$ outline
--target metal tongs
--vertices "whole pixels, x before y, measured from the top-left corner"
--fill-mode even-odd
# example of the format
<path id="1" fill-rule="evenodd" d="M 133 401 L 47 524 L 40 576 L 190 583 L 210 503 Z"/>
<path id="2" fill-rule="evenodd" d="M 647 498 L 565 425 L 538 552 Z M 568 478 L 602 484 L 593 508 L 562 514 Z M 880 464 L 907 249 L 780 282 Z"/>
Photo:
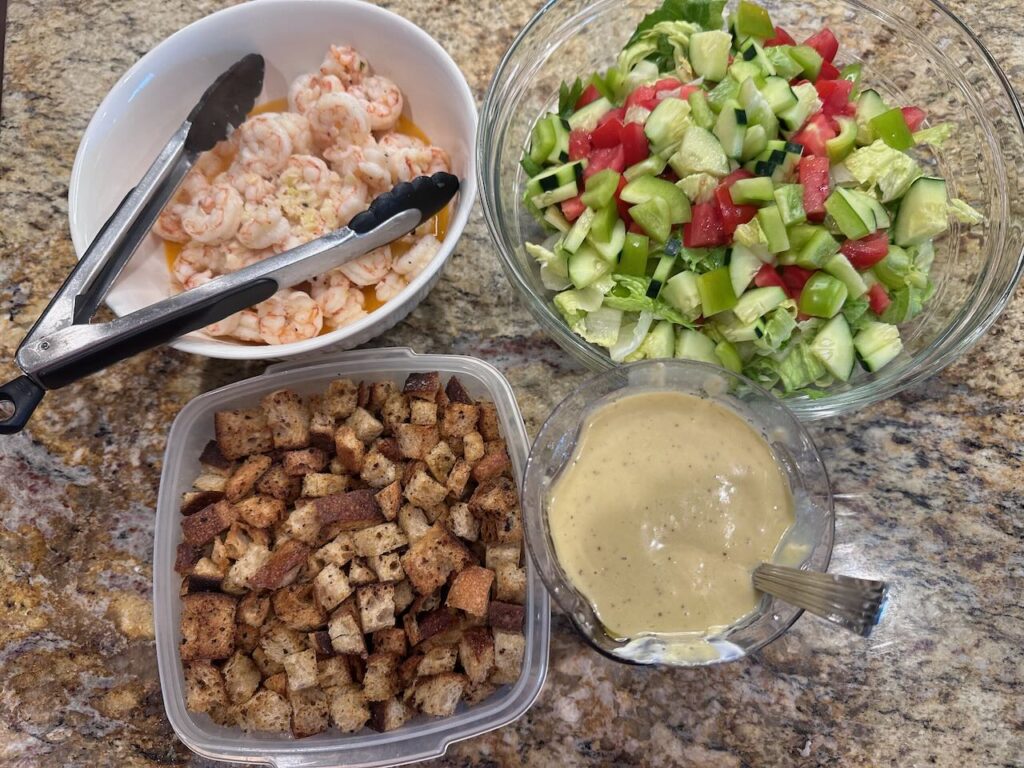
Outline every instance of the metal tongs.
<path id="1" fill-rule="evenodd" d="M 347 227 L 111 321 L 93 324 L 89 322 L 130 258 L 149 233 L 158 216 L 202 152 L 210 149 L 246 119 L 263 87 L 264 57 L 251 53 L 234 64 L 210 86 L 137 185 L 120 204 L 17 349 L 16 362 L 24 374 L 0 387 L 0 435 L 20 432 L 47 390 L 60 388 L 140 352 L 165 343 L 267 299 L 281 289 L 301 283 L 408 234 L 445 207 L 459 189 L 459 178 L 445 172 L 418 178 L 376 198 L 367 210 L 354 217 Z"/>

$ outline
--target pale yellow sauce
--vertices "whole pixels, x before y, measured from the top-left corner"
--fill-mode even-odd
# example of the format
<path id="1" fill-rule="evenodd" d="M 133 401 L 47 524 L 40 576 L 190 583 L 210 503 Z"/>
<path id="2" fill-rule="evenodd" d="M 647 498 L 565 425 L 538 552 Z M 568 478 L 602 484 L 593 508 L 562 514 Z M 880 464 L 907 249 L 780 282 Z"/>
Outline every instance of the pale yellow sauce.
<path id="1" fill-rule="evenodd" d="M 590 602 L 609 633 L 621 639 L 646 634 L 703 633 L 731 625 L 756 608 L 760 596 L 752 586 L 752 571 L 759 563 L 771 560 L 787 528 L 794 522 L 794 504 L 788 482 L 765 439 L 736 413 L 714 402 L 678 392 L 647 392 L 622 397 L 592 411 L 583 427 L 572 460 L 557 481 L 548 499 L 549 528 L 558 559 L 569 579 Z"/>

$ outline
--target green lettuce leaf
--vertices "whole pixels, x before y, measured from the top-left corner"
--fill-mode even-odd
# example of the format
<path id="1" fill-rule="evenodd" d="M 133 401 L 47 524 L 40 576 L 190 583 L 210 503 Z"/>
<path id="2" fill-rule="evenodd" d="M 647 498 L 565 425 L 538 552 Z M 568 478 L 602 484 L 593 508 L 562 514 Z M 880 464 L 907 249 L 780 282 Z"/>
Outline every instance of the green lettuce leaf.
<path id="1" fill-rule="evenodd" d="M 845 168 L 854 176 L 861 185 L 867 188 L 878 186 L 881 202 L 888 202 L 901 197 L 909 188 L 912 182 L 922 175 L 921 169 L 912 158 L 900 151 L 890 147 L 881 140 L 877 140 L 871 144 L 854 151 L 844 161 Z"/>
<path id="2" fill-rule="evenodd" d="M 614 309 L 630 312 L 651 312 L 656 319 L 667 320 L 685 327 L 693 327 L 692 322 L 684 315 L 672 306 L 660 299 L 647 297 L 646 293 L 651 281 L 647 278 L 643 278 L 635 276 L 615 274 L 614 279 L 617 285 L 604 297 L 604 306 Z"/>
<path id="3" fill-rule="evenodd" d="M 725 0 L 664 0 L 662 6 L 645 17 L 637 27 L 629 41 L 627 47 L 638 40 L 644 32 L 663 22 L 680 21 L 688 21 L 705 30 L 721 29 L 723 23 L 722 14 L 726 4 Z"/>
<path id="4" fill-rule="evenodd" d="M 918 131 L 913 134 L 913 139 L 915 144 L 927 144 L 938 147 L 947 140 L 953 134 L 955 126 L 951 123 L 943 123 L 924 129 Z"/>
<path id="5" fill-rule="evenodd" d="M 623 311 L 605 307 L 601 307 L 596 310 L 588 313 L 572 325 L 572 330 L 588 342 L 608 348 L 612 347 L 618 340 L 623 318 Z"/>
<path id="6" fill-rule="evenodd" d="M 576 78 L 575 82 L 571 86 L 564 82 L 561 83 L 559 91 L 558 114 L 563 120 L 567 120 L 575 111 L 575 106 L 585 88 L 584 84 L 580 78 Z"/>
<path id="7" fill-rule="evenodd" d="M 691 248 L 681 247 L 678 254 L 688 270 L 693 271 L 699 274 L 705 273 L 721 267 L 725 265 L 726 248 L 722 247 L 716 248 Z"/>

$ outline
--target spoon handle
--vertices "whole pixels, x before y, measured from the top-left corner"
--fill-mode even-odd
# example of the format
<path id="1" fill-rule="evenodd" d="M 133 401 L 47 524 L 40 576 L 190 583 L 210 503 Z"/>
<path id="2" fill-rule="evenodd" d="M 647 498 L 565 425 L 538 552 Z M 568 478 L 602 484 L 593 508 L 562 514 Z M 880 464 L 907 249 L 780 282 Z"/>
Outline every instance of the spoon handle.
<path id="1" fill-rule="evenodd" d="M 884 608 L 888 587 L 885 582 L 824 573 L 806 571 L 764 563 L 755 569 L 753 579 L 755 588 L 866 637 L 881 618 Z"/>

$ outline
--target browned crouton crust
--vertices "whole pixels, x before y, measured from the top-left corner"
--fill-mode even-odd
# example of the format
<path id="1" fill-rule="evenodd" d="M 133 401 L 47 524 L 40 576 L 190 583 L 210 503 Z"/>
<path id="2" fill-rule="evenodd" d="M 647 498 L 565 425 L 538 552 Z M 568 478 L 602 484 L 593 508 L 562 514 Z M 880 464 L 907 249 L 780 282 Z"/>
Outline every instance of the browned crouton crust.
<path id="1" fill-rule="evenodd" d="M 399 657 L 391 653 L 383 652 L 371 654 L 366 660 L 366 665 L 363 682 L 364 694 L 367 701 L 384 701 L 398 693 L 399 687 L 398 669 L 399 665 Z"/>
<path id="2" fill-rule="evenodd" d="M 488 611 L 488 622 L 493 628 L 511 632 L 523 632 L 525 613 L 525 607 L 520 605 L 493 600 L 490 604 Z"/>
<path id="3" fill-rule="evenodd" d="M 407 652 L 407 641 L 405 632 L 401 628 L 395 627 L 389 627 L 376 631 L 373 635 L 373 648 L 375 653 L 389 653 L 394 655 L 399 658 L 404 658 Z"/>
<path id="4" fill-rule="evenodd" d="M 211 440 L 205 446 L 199 457 L 199 461 L 202 466 L 208 470 L 218 470 L 226 473 L 230 471 L 233 465 L 232 460 L 225 456 L 216 440 Z"/>
<path id="5" fill-rule="evenodd" d="M 279 390 L 264 397 L 261 401 L 273 438 L 274 447 L 287 450 L 306 448 L 310 443 L 310 412 L 297 394 L 288 390 Z"/>
<path id="6" fill-rule="evenodd" d="M 442 523 L 436 523 L 424 536 L 410 546 L 408 550 L 402 558 L 402 565 L 414 588 L 422 595 L 430 594 L 444 584 L 451 572 L 459 570 L 472 561 L 472 556 L 464 545 L 453 536 Z"/>
<path id="7" fill-rule="evenodd" d="M 328 728 L 329 716 L 329 703 L 327 695 L 318 687 L 313 687 L 291 692 L 289 698 L 292 708 L 291 730 L 294 737 L 299 738 L 311 736 L 324 731 Z"/>
<path id="8" fill-rule="evenodd" d="M 374 495 L 382 514 L 389 521 L 394 521 L 397 517 L 402 501 L 402 489 L 400 480 L 396 480 L 383 488 Z"/>
<path id="9" fill-rule="evenodd" d="M 398 441 L 399 450 L 404 458 L 424 460 L 431 450 L 436 446 L 440 439 L 440 435 L 435 425 L 400 424 L 395 427 L 395 434 Z"/>
<path id="10" fill-rule="evenodd" d="M 256 589 L 275 589 L 281 586 L 292 571 L 304 563 L 311 550 L 307 545 L 295 540 L 287 540 L 278 545 L 271 553 L 269 558 L 250 579 L 250 584 Z"/>
<path id="11" fill-rule="evenodd" d="M 334 439 L 335 423 L 333 418 L 321 410 L 313 410 L 311 415 L 310 426 L 310 445 L 332 454 L 334 450 Z"/>
<path id="12" fill-rule="evenodd" d="M 352 427 L 347 425 L 341 425 L 335 432 L 335 448 L 338 460 L 344 469 L 350 472 L 357 472 L 361 470 L 366 450 L 363 442 Z"/>
<path id="13" fill-rule="evenodd" d="M 413 697 L 414 702 L 418 709 L 425 714 L 437 717 L 450 716 L 454 713 L 468 680 L 464 675 L 456 673 L 444 673 L 438 675 L 422 678 L 416 685 Z"/>
<path id="14" fill-rule="evenodd" d="M 446 605 L 451 608 L 460 609 L 473 616 L 483 617 L 487 615 L 490 591 L 495 575 L 493 571 L 477 566 L 468 566 L 457 573 L 448 594 Z"/>
<path id="15" fill-rule="evenodd" d="M 413 714 L 409 707 L 397 698 L 392 698 L 385 701 L 377 701 L 370 704 L 371 716 L 369 726 L 380 733 L 395 730 L 403 725 Z"/>
<path id="16" fill-rule="evenodd" d="M 259 494 L 269 496 L 287 502 L 293 501 L 300 496 L 301 479 L 297 477 L 292 477 L 287 474 L 281 464 L 275 464 L 257 481 L 256 490 Z"/>
<path id="17" fill-rule="evenodd" d="M 194 514 L 219 501 L 224 497 L 224 493 L 219 491 L 191 491 L 183 494 L 180 512 L 183 516 L 189 516 Z"/>
<path id="18" fill-rule="evenodd" d="M 241 520 L 253 527 L 259 529 L 264 529 L 273 525 L 283 518 L 287 506 L 283 500 L 269 496 L 258 495 L 248 497 L 234 504 L 234 511 Z"/>
<path id="19" fill-rule="evenodd" d="M 384 425 L 369 412 L 365 408 L 360 407 L 346 420 L 345 424 L 353 429 L 358 439 L 365 443 L 369 443 L 381 436 L 384 430 Z"/>
<path id="20" fill-rule="evenodd" d="M 221 455 L 227 460 L 237 460 L 253 454 L 266 453 L 274 448 L 273 437 L 264 412 L 258 408 L 241 410 L 219 411 L 215 414 L 215 427 L 216 443 Z"/>
<path id="21" fill-rule="evenodd" d="M 203 556 L 203 548 L 191 544 L 186 541 L 181 541 L 177 547 L 174 568 L 175 572 L 181 575 L 187 575 Z"/>
<path id="22" fill-rule="evenodd" d="M 474 404 L 475 402 L 462 383 L 457 377 L 452 376 L 449 380 L 445 389 L 446 396 L 451 403 L 468 404 Z"/>
<path id="23" fill-rule="evenodd" d="M 507 511 L 514 508 L 518 505 L 518 499 L 515 487 L 511 479 L 506 477 L 497 477 L 480 484 L 471 496 L 469 503 L 471 509 L 478 514 L 482 515 L 495 514 Z"/>
<path id="24" fill-rule="evenodd" d="M 186 702 L 189 709 L 196 712 L 209 712 L 217 707 L 226 706 L 229 702 L 224 680 L 220 670 L 215 667 L 208 661 L 194 661 L 184 665 Z"/>
<path id="25" fill-rule="evenodd" d="M 236 600 L 228 595 L 206 592 L 187 595 L 181 599 L 181 628 L 182 640 L 180 652 L 183 661 L 202 659 L 212 660 L 229 658 L 234 651 L 234 633 L 236 606 Z"/>
<path id="26" fill-rule="evenodd" d="M 322 406 L 322 412 L 336 421 L 350 417 L 357 407 L 357 385 L 349 379 L 338 379 L 330 383 L 323 397 Z"/>
<path id="27" fill-rule="evenodd" d="M 269 597 L 250 592 L 240 599 L 237 608 L 236 617 L 238 622 L 258 627 L 264 623 L 269 615 L 270 603 Z"/>
<path id="28" fill-rule="evenodd" d="M 479 411 L 478 430 L 485 441 L 496 441 L 501 440 L 500 423 L 498 416 L 497 409 L 494 403 L 484 401 L 479 404 Z"/>
<path id="29" fill-rule="evenodd" d="M 319 448 L 308 448 L 287 452 L 282 457 L 282 465 L 285 473 L 289 476 L 301 476 L 321 471 L 327 466 L 328 457 L 325 451 Z"/>
<path id="30" fill-rule="evenodd" d="M 314 585 L 308 582 L 283 587 L 275 591 L 271 597 L 271 601 L 275 616 L 283 623 L 290 628 L 299 631 L 310 631 L 325 625 L 327 621 L 327 612 L 314 597 Z"/>
<path id="31" fill-rule="evenodd" d="M 505 449 L 502 448 L 497 451 L 487 454 L 473 467 L 472 474 L 473 479 L 480 483 L 508 474 L 511 469 L 511 463 Z"/>
<path id="32" fill-rule="evenodd" d="M 248 457 L 235 471 L 228 480 L 224 495 L 230 501 L 237 501 L 252 493 L 257 482 L 263 474 L 269 470 L 273 462 L 269 456 L 260 454 Z"/>
<path id="33" fill-rule="evenodd" d="M 403 393 L 413 398 L 428 400 L 433 400 L 440 388 L 440 375 L 436 372 L 432 372 L 420 373 L 418 372 L 409 374 L 404 384 Z"/>
<path id="34" fill-rule="evenodd" d="M 315 503 L 322 525 L 336 525 L 339 531 L 355 530 L 386 522 L 375 497 L 374 489 L 362 489 L 339 494 L 333 494 L 316 499 Z"/>
<path id="35" fill-rule="evenodd" d="M 209 543 L 221 532 L 228 529 L 236 519 L 236 514 L 232 504 L 226 500 L 222 500 L 205 508 L 201 511 L 183 519 L 181 524 L 184 542 L 195 547 L 202 547 Z"/>
<path id="36" fill-rule="evenodd" d="M 406 486 L 404 495 L 411 503 L 425 510 L 438 505 L 443 502 L 448 492 L 446 487 L 430 477 L 425 471 L 419 469 Z"/>
<path id="37" fill-rule="evenodd" d="M 462 438 L 476 431 L 479 417 L 479 406 L 472 404 L 467 404 L 454 402 L 445 407 L 441 423 L 441 433 L 447 438 Z"/>
<path id="38" fill-rule="evenodd" d="M 490 630 L 485 627 L 471 627 L 464 632 L 459 645 L 459 660 L 470 682 L 476 684 L 484 682 L 491 673 L 494 667 L 495 656 L 494 641 Z"/>
<path id="39" fill-rule="evenodd" d="M 309 498 L 318 498 L 334 494 L 345 492 L 348 486 L 348 476 L 325 473 L 309 473 L 302 478 L 302 496 Z"/>

